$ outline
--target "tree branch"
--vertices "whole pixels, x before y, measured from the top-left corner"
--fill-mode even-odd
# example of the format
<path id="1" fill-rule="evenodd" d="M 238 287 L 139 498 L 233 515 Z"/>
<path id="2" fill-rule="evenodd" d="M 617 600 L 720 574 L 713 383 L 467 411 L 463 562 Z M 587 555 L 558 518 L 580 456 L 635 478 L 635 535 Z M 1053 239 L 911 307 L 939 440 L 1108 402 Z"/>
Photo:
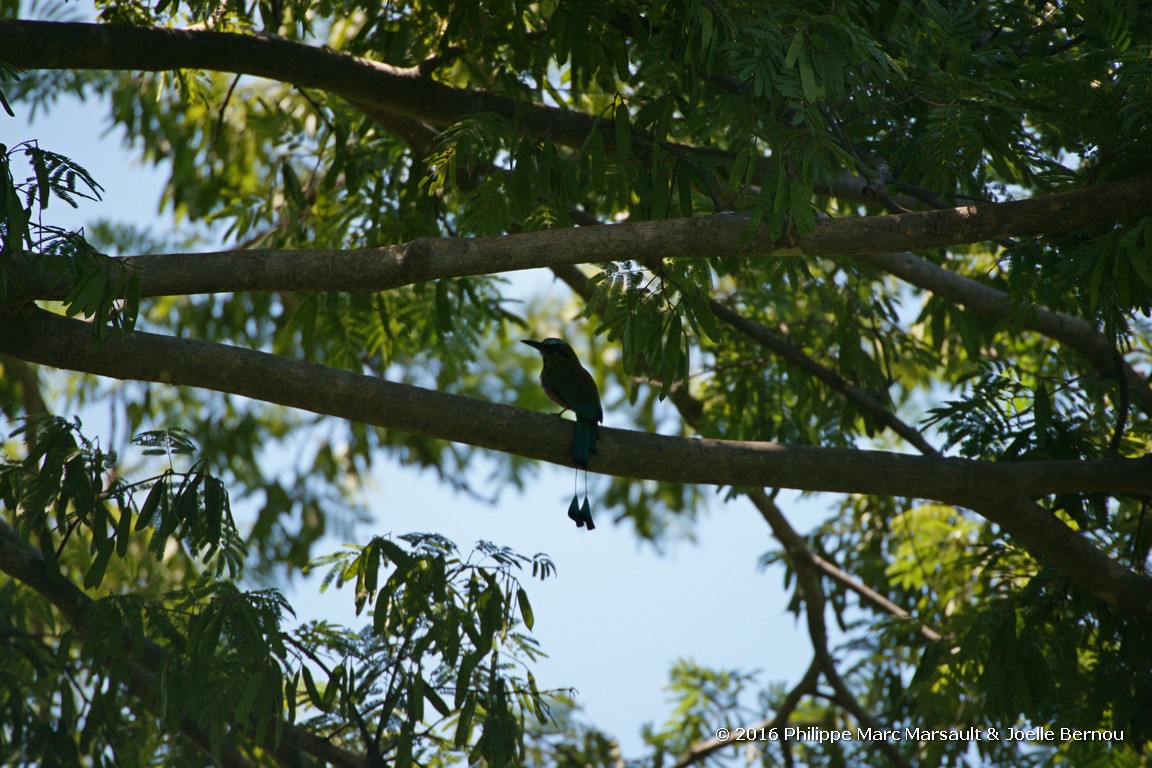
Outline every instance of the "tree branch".
<path id="1" fill-rule="evenodd" d="M 569 466 L 571 425 L 551 415 L 387 381 L 233 346 L 139 332 L 94 342 L 89 324 L 37 310 L 0 315 L 0 352 L 41 364 L 127 380 L 150 381 L 221 391 L 410 433 L 496 450 Z M 786 445 L 768 442 L 687 439 L 603 427 L 600 450 L 591 463 L 593 471 L 626 477 L 717 485 L 752 485 L 824 491 L 910 496 L 966 505 L 988 499 L 1008 499 L 1020 495 L 1090 492 L 1138 495 L 1152 493 L 1152 457 L 1136 459 L 1114 458 L 1077 461 L 1026 461 L 998 463 L 956 458 L 919 457 L 880 451 Z"/>
<path id="2" fill-rule="evenodd" d="M 826 601 L 819 573 L 812 567 L 799 567 L 796 572 L 798 589 L 804 601 L 806 620 L 817 663 L 822 673 L 835 692 L 833 700 L 843 709 L 852 715 L 861 726 L 871 729 L 877 728 L 878 724 L 859 702 L 839 673 L 835 660 L 828 647 L 825 611 Z M 890 763 L 898 768 L 912 768 L 910 764 L 893 744 L 884 740 L 869 745 L 886 757 Z"/>
<path id="3" fill-rule="evenodd" d="M 893 251 L 979 242 L 1007 235 L 1028 236 L 1088 227 L 1152 212 L 1152 174 L 1121 181 L 1022 201 L 894 215 L 817 220 L 816 228 L 785 243 L 770 242 L 764 229 L 752 234 L 747 213 L 530 232 L 498 237 L 456 238 L 423 238 L 388 247 L 344 250 L 260 250 L 128 256 L 117 260 L 138 272 L 142 296 L 182 295 L 236 291 L 328 291 L 377 292 L 434 279 L 496 273 L 603 261 L 697 258 L 853 255 L 911 281 L 925 271 L 912 272 L 906 255 L 892 256 Z M 10 279 L 10 296 L 21 299 L 63 299 L 71 286 L 66 280 L 54 285 L 26 260 L 17 258 Z M 1002 316 L 1016 307 L 1006 295 L 989 288 L 978 294 L 968 288 L 968 299 Z M 949 287 L 939 275 L 932 277 L 932 285 Z M 962 284 L 973 282 L 954 275 Z"/>
<path id="4" fill-rule="evenodd" d="M 784 727 L 796 707 L 804 696 L 815 693 L 820 671 L 818 659 L 813 661 L 803 677 L 789 692 L 779 706 L 774 716 L 763 721 L 750 729 L 756 731 Z M 716 752 L 728 748 L 739 746 L 740 742 L 730 739 L 721 740 L 716 738 L 711 738 L 695 743 L 678 759 L 672 768 L 684 768 L 701 762 Z"/>
<path id="5" fill-rule="evenodd" d="M 1110 574 L 1117 575 L 1128 572 L 1117 565 L 1099 560 L 1099 551 L 1083 536 L 1067 537 L 1068 526 L 1025 495 L 1012 500 L 982 501 L 967 505 L 985 518 L 997 523 L 1041 559 L 1059 568 L 1081 587 L 1113 605 L 1117 599 L 1113 592 L 1117 585 Z M 713 301 L 713 309 L 719 318 L 840 392 L 859 407 L 876 416 L 925 454 L 935 456 L 939 453 L 917 432 L 888 411 L 875 399 L 853 387 L 832 371 L 824 367 L 766 329 L 748 320 L 734 311 Z M 761 491 L 749 495 L 786 548 L 798 540 L 779 511 L 772 515 L 771 500 Z M 1085 332 L 1090 326 L 1082 321 L 1038 308 L 1046 316 L 1047 328 L 1076 329 L 1078 342 L 1108 346 L 1098 334 Z M 815 556 L 805 546 L 793 554 L 798 570 L 805 559 L 815 564 Z M 985 288 L 971 281 L 969 285 L 951 279 L 947 284 L 956 285 L 970 293 Z M 1143 394 L 1151 394 L 1146 381 L 1127 366 L 1128 375 L 1138 378 Z M 1101 349 L 1100 360 L 1111 360 L 1115 371 L 1116 353 L 1105 354 Z M 920 266 L 956 277 L 925 262 Z M 1092 560 L 1102 567 L 1085 567 Z M 926 637 L 936 632 L 924 627 Z M 834 578 L 836 573 L 824 571 Z"/>
<path id="6" fill-rule="evenodd" d="M 611 121 L 601 121 L 579 112 L 540 105 L 524 106 L 507 97 L 446 86 L 425 75 L 419 67 L 401 68 L 273 36 L 111 24 L 0 20 L 0 59 L 22 69 L 69 69 L 163 71 L 194 69 L 252 75 L 307 88 L 323 90 L 359 104 L 436 125 L 449 124 L 467 113 L 490 112 L 518 121 L 529 132 L 548 133 L 557 142 L 579 145 L 596 126 L 611 128 Z"/>
<path id="7" fill-rule="evenodd" d="M 748 491 L 747 496 L 772 530 L 773 534 L 781 543 L 791 558 L 796 569 L 808 568 L 827 576 L 858 595 L 866 603 L 875 609 L 901 620 L 917 624 L 919 634 L 929 641 L 939 641 L 942 636 L 934 629 L 919 622 L 910 613 L 835 564 L 812 552 L 804 538 L 798 534 L 772 499 L 761 488 Z"/>
<path id="8" fill-rule="evenodd" d="M 1011 319 L 1022 327 L 1058 341 L 1081 354 L 1101 375 L 1109 379 L 1117 378 L 1116 350 L 1094 326 L 1085 320 L 1039 306 L 1014 300 L 1009 294 L 943 268 L 909 252 L 858 254 L 858 260 L 887 272 L 905 281 L 962 305 L 971 311 L 997 319 Z M 1121 359 L 1129 391 L 1144 412 L 1152 415 L 1152 390 L 1147 379 Z"/>
<path id="9" fill-rule="evenodd" d="M 541 104 L 522 105 L 509 98 L 484 92 L 450 87 L 433 80 L 428 60 L 411 67 L 397 67 L 273 36 L 218 32 L 210 30 L 17 20 L 0 20 L 0 48 L 4 61 L 23 69 L 88 69 L 166 71 L 189 68 L 251 75 L 321 90 L 340 96 L 415 146 L 411 140 L 425 134 L 416 124 L 447 125 L 468 114 L 488 111 L 516 121 L 519 127 L 532 135 L 549 137 L 554 143 L 578 149 L 593 130 L 601 130 L 607 148 L 614 146 L 613 121 Z M 821 194 L 864 201 L 862 182 L 843 176 L 815 186 Z M 687 151 L 697 156 L 733 160 L 734 152 L 660 142 L 672 151 Z M 770 160 L 761 158 L 759 165 L 766 166 Z"/>
<path id="10" fill-rule="evenodd" d="M 851 384 L 832 369 L 816 361 L 786 339 L 762 325 L 751 320 L 716 300 L 709 300 L 710 310 L 723 322 L 841 394 L 862 412 L 888 427 L 925 455 L 939 456 L 939 451 L 927 441 L 919 431 L 903 420 L 874 396 Z"/>

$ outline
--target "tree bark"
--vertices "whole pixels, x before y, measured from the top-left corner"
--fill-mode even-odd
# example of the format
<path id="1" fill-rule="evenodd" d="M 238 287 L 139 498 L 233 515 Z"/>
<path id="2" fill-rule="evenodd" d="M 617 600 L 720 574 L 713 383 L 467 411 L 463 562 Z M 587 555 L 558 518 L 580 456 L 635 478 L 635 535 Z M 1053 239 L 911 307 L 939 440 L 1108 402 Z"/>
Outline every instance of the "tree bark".
<path id="1" fill-rule="evenodd" d="M 39 310 L 0 315 L 0 353 L 45 365 L 126 380 L 148 381 L 220 391 L 423 436 L 452 441 L 570 466 L 572 423 L 551 415 L 384 380 L 233 346 L 139 332 L 94 342 L 90 325 Z M 993 462 L 908 455 L 881 451 L 787 445 L 769 442 L 688 439 L 605 427 L 601 431 L 600 449 L 589 466 L 593 471 L 622 477 L 719 485 L 749 485 L 833 492 L 907 496 L 959 504 L 1058 493 L 1152 494 L 1152 457 L 1064 461 Z"/>
<path id="2" fill-rule="evenodd" d="M 854 256 L 884 269 L 899 269 L 902 277 L 913 271 L 892 252 L 987 241 L 1008 236 L 1025 237 L 1085 228 L 1152 212 L 1152 174 L 1112 183 L 1028 200 L 892 215 L 818 220 L 814 230 L 794 236 L 787 242 L 771 242 L 763 232 L 750 232 L 748 214 L 732 214 L 531 232 L 495 237 L 459 238 L 424 238 L 386 247 L 343 250 L 283 250 L 263 249 L 184 254 L 137 255 L 119 258 L 122 265 L 135 271 L 141 282 L 141 296 L 182 295 L 237 291 L 325 291 L 378 292 L 429 280 L 597 262 L 700 258 L 806 256 Z M 67 279 L 53 285 L 32 264 L 16 259 L 10 271 L 10 296 L 26 299 L 62 299 L 71 287 Z M 1010 297 L 988 288 L 979 296 L 967 294 L 962 298 L 1010 311 Z"/>

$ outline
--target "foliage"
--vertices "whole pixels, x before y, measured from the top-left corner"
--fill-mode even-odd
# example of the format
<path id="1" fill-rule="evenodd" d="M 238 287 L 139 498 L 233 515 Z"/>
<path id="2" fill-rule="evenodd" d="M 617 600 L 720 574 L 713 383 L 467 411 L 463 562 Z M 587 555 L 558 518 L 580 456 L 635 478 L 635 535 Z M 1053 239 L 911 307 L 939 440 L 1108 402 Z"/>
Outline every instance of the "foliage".
<path id="1" fill-rule="evenodd" d="M 37 267 L 55 280 L 67 276 L 73 285 L 63 303 L 69 316 L 81 314 L 92 319 L 93 332 L 98 338 L 108 325 L 120 331 L 132 331 L 139 309 L 139 280 L 129 269 L 95 250 L 81 234 L 40 223 L 53 196 L 77 208 L 77 198 L 99 200 L 102 188 L 85 169 L 66 157 L 39 147 L 36 142 L 24 142 L 12 148 L 0 145 L 0 269 L 27 251 L 38 254 Z M 23 154 L 34 175 L 16 183 L 12 168 L 14 159 Z M 6 278 L 0 285 L 0 297 L 6 293 Z"/>
<path id="2" fill-rule="evenodd" d="M 16 526 L 5 531 L 5 547 L 32 546 L 24 553 L 56 578 L 77 578 L 91 591 L 112 578 L 122 583 L 137 568 L 151 573 L 149 589 L 127 593 L 111 592 L 95 600 L 80 595 L 71 615 L 43 614 L 10 579 L 3 587 L 5 664 L 0 749 L 7 763 L 33 761 L 78 764 L 110 747 L 140 749 L 139 756 L 173 750 L 181 762 L 199 759 L 164 734 L 204 732 L 211 736 L 195 745 L 218 759 L 230 741 L 246 740 L 276 751 L 296 721 L 324 729 L 354 726 L 339 742 L 402 766 L 425 762 L 429 755 L 460 753 L 498 765 L 519 762 L 525 717 L 548 722 L 548 693 L 539 691 L 530 669 L 521 677 L 511 670 L 539 656 L 535 642 L 517 626 L 533 626 L 531 603 L 516 574 L 527 566 L 542 580 L 555 573 L 553 564 L 541 554 L 531 559 L 482 541 L 467 560 L 444 538 L 426 533 L 379 539 L 317 561 L 330 569 L 326 585 L 354 582 L 357 613 L 375 602 L 372 623 L 358 631 L 318 621 L 284 628 L 292 609 L 277 589 L 241 591 L 234 580 L 245 549 L 233 523 L 226 489 L 197 459 L 186 472 L 173 469 L 174 458 L 195 455 L 195 445 L 180 431 L 145 433 L 134 441 L 148 454 L 164 456 L 169 465 L 161 474 L 131 483 L 111 474 L 117 460 L 80 433 L 80 423 L 53 418 L 31 422 L 15 432 L 25 437 L 28 454 L 21 461 L 7 460 L 0 471 L 0 495 Z M 125 723 L 119 714 L 139 697 L 152 715 Z"/>
<path id="3" fill-rule="evenodd" d="M 721 439 L 950 453 L 983 463 L 1145 456 L 1151 434 L 1146 384 L 1123 369 L 1146 362 L 1152 295 L 1152 218 L 915 252 L 919 270 L 937 269 L 969 293 L 938 290 L 859 258 L 789 255 L 820 220 L 1009 201 L 1080 189 L 1152 171 L 1152 14 L 1141 2 L 730 2 L 677 1 L 332 3 L 97 0 L 92 11 L 100 24 L 191 28 L 335 51 L 399 70 L 422 98 L 348 96 L 354 83 L 312 86 L 241 75 L 237 62 L 207 69 L 23 72 L 0 62 L 0 106 L 7 115 L 47 108 L 66 94 L 98 99 L 136 156 L 169 174 L 162 204 L 186 230 L 159 234 L 105 222 L 76 233 L 49 224 L 59 204 L 101 197 L 101 185 L 78 163 L 32 141 L 0 147 L 0 315 L 27 310 L 10 278 L 24 268 L 68 289 L 41 307 L 89 321 L 95 339 L 140 331 L 252 348 L 347 371 L 522 407 L 546 406 L 520 337 L 564 334 L 592 369 L 615 427 Z M 43 373 L 27 362 L 0 357 L 0 411 L 8 418 L 100 408 L 163 468 L 152 475 L 80 434 L 80 422 L 54 417 L 24 422 L 0 476 L 10 547 L 32 547 L 56 583 L 74 584 L 91 607 L 64 615 L 11 574 L 0 579 L 0 644 L 0 749 L 5 760 L 69 764 L 293 760 L 307 733 L 346 753 L 310 756 L 337 763 L 352 753 L 379 764 L 610 765 L 621 759 L 610 732 L 579 722 L 575 699 L 536 687 L 532 610 L 518 574 L 552 575 L 553 565 L 484 542 L 468 557 L 434 533 L 381 538 L 317 559 L 316 544 L 333 530 L 360 541 L 366 481 L 384 460 L 429 470 L 448 485 L 484 499 L 523 485 L 535 468 L 525 459 L 466 446 L 307 414 L 225 393 Z M 748 747 L 756 764 L 1138 764 L 1152 750 L 1149 625 L 1037 556 L 982 513 L 908 498 L 851 494 L 805 537 L 773 525 L 782 548 L 770 553 L 811 632 L 824 689 L 765 686 L 754 709 L 746 703 L 760 678 L 679 661 L 672 671 L 673 714 L 643 735 L 653 765 L 693 753 L 715 728 L 784 715 L 792 725 L 857 729 L 864 715 L 891 728 L 1037 727 L 1124 730 L 1124 740 L 1033 744 L 901 740 L 892 749 L 812 741 Z M 710 215 L 747 217 L 748 256 L 614 260 L 588 253 L 585 269 L 555 272 L 573 292 L 566 303 L 516 302 L 503 276 L 444 277 L 391 290 L 241 291 L 144 297 L 131 263 L 108 254 L 218 249 L 352 249 Z M 1034 505 L 1127 574 L 1147 575 L 1152 532 L 1147 499 L 1099 493 L 1043 495 Z M 699 487 L 615 477 L 604 481 L 599 503 L 656 544 L 713 506 Z M 286 629 L 292 609 L 277 591 L 247 586 L 321 566 L 372 621 L 358 630 L 309 621 Z M 841 645 L 828 650 L 810 610 L 837 620 Z M 30 15 L 32 5 L 3 0 L 0 19 Z M 734 752 L 704 751 L 696 762 L 739 761 Z M 1104 363 L 1068 339 L 1102 344 Z M 255 510 L 247 527 L 231 517 L 242 502 Z M 297 456 L 288 466 L 270 466 L 271 454 Z M 1064 335 L 1046 330 L 1036 318 L 1053 317 Z M 998 296 L 994 312 L 971 291 Z"/>

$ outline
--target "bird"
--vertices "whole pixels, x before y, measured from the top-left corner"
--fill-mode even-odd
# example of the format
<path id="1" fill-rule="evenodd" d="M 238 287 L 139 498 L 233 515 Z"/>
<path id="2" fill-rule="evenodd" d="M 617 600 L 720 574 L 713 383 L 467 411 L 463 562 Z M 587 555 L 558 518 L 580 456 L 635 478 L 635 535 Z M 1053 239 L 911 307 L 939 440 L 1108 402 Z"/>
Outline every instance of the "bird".
<path id="1" fill-rule="evenodd" d="M 551 336 L 541 341 L 525 339 L 523 343 L 536 349 L 542 355 L 543 365 L 540 380 L 542 387 L 551 400 L 562 408 L 561 414 L 566 410 L 571 410 L 576 418 L 572 450 L 573 460 L 577 467 L 587 470 L 591 454 L 597 453 L 598 426 L 603 420 L 603 411 L 596 383 L 591 375 L 581 364 L 575 352 L 567 342 Z M 575 492 L 568 514 L 579 526 L 594 529 L 586 492 L 583 505 L 578 505 Z"/>
<path id="2" fill-rule="evenodd" d="M 541 384 L 549 398 L 564 410 L 571 410 L 577 419 L 573 445 L 573 461 L 578 467 L 587 468 L 590 456 L 597 452 L 598 424 L 603 421 L 603 412 L 597 387 L 592 376 L 581 364 L 574 350 L 566 341 L 552 337 L 542 341 L 526 340 L 521 342 L 538 350 L 543 358 L 543 367 L 540 377 Z"/>

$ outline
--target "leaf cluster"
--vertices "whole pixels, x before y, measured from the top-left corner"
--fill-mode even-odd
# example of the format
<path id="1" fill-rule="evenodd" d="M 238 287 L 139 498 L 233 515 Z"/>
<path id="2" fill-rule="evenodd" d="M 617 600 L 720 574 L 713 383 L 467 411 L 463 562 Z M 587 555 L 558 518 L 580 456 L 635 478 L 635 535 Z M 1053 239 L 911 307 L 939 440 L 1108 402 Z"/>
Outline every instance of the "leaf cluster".
<path id="1" fill-rule="evenodd" d="M 91 319 L 94 334 L 98 339 L 109 324 L 119 332 L 132 331 L 140 306 L 139 279 L 130 269 L 94 249 L 82 234 L 44 224 L 42 218 L 53 198 L 61 200 L 74 208 L 78 207 L 77 199 L 99 200 L 103 188 L 84 168 L 67 157 L 42 148 L 34 140 L 10 147 L 0 144 L 0 300 L 7 296 L 8 265 L 17 259 L 25 261 L 35 254 L 34 265 L 54 283 L 66 278 L 71 287 L 63 303 L 67 316 L 82 315 Z M 19 155 L 24 157 L 33 174 L 18 183 L 12 166 Z"/>
<path id="2" fill-rule="evenodd" d="M 61 557 L 72 540 L 85 546 L 91 559 L 83 579 L 85 588 L 99 588 L 113 557 L 123 558 L 128 554 L 134 534 L 150 531 L 149 548 L 157 560 L 163 558 L 170 540 L 182 542 L 188 553 L 214 566 L 217 572 L 238 572 L 244 549 L 231 514 L 228 496 L 220 480 L 208 474 L 199 462 L 186 471 L 177 471 L 171 466 L 158 476 L 127 484 L 113 474 L 117 456 L 81 436 L 79 419 L 70 422 L 57 416 L 31 420 L 10 435 L 25 437 L 28 454 L 20 461 L 6 459 L 0 469 L 0 495 L 6 508 L 15 512 L 17 529 L 25 539 L 35 539 L 48 567 L 58 568 Z M 186 436 L 170 433 L 151 433 L 141 436 L 141 443 L 171 456 L 195 450 Z M 141 503 L 136 496 L 144 491 L 148 493 Z"/>
<path id="3" fill-rule="evenodd" d="M 529 558 L 486 542 L 479 542 L 471 557 L 463 560 L 454 545 L 442 536 L 410 533 L 395 540 L 382 537 L 316 561 L 315 567 L 328 569 L 323 586 L 353 584 L 357 614 L 371 605 L 372 624 L 357 634 L 315 622 L 302 628 L 296 643 L 304 662 L 289 683 L 294 691 L 302 687 L 292 709 L 304 703 L 318 712 L 309 722 L 311 728 L 352 728 L 343 738 L 369 754 L 404 765 L 423 764 L 434 754 L 465 753 L 471 761 L 486 760 L 493 764 L 518 764 L 523 760 L 525 717 L 548 723 L 550 694 L 540 691 L 529 668 L 519 677 L 511 669 L 535 660 L 541 653 L 534 640 L 516 628 L 521 623 L 530 630 L 534 622 L 531 604 L 515 573 L 530 566 L 532 576 L 545 579 L 556 571 L 545 554 Z"/>
<path id="4" fill-rule="evenodd" d="M 277 589 L 241 591 L 235 577 L 242 553 L 224 488 L 193 459 L 197 448 L 187 433 L 176 429 L 144 433 L 135 440 L 147 455 L 165 459 L 170 467 L 157 477 L 129 483 L 117 477 L 118 459 L 81 434 L 79 422 L 46 419 L 29 422 L 15 433 L 27 441 L 27 456 L 22 461 L 6 460 L 0 473 L 0 494 L 18 540 L 34 542 L 51 579 L 82 578 L 86 590 L 98 589 L 106 576 L 144 554 L 137 539 L 149 528 L 153 555 L 171 561 L 164 542 L 178 541 L 214 569 L 167 574 L 174 588 L 115 592 L 93 601 L 81 596 L 82 610 L 55 616 L 13 577 L 0 585 L 7 609 L 0 639 L 20 661 L 0 673 L 0 706 L 9 715 L 0 750 L 73 764 L 100 754 L 106 744 L 134 748 L 133 758 L 170 751 L 180 763 L 197 764 L 187 742 L 169 741 L 163 734 L 202 732 L 210 737 L 198 747 L 217 756 L 230 749 L 278 749 L 288 728 L 303 727 L 377 759 L 408 766 L 460 755 L 504 766 L 523 762 L 525 719 L 548 723 L 550 692 L 540 690 L 528 665 L 542 654 L 531 634 L 533 610 L 519 573 L 543 580 L 555 574 L 555 564 L 544 554 L 528 557 L 484 541 L 465 559 L 448 539 L 427 533 L 385 538 L 317 560 L 315 567 L 329 569 L 323 587 L 353 584 L 356 613 L 369 609 L 373 620 L 359 631 L 311 621 L 291 631 L 283 623 L 293 610 Z M 76 736 L 57 744 L 36 725 L 35 708 L 57 700 L 56 724 Z M 113 713 L 144 704 L 151 714 L 121 725 Z M 173 468 L 180 461 L 193 463 L 188 471 Z M 138 506 L 133 495 L 147 493 Z"/>

